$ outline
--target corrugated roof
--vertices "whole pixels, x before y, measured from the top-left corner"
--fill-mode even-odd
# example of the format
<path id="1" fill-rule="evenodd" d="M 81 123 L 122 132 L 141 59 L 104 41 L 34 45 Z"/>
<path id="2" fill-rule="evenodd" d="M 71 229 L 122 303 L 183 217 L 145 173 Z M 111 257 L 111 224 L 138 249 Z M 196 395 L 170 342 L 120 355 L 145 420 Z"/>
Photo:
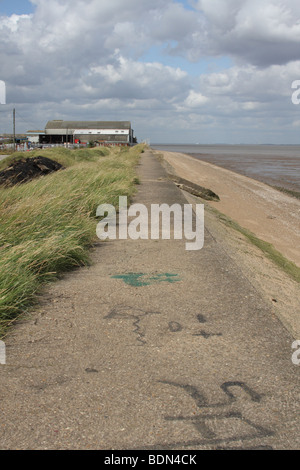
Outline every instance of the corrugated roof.
<path id="1" fill-rule="evenodd" d="M 41 130 L 29 130 L 25 133 L 28 134 L 34 133 L 37 134 L 38 133 L 42 134 L 45 132 Z"/>
<path id="2" fill-rule="evenodd" d="M 113 128 L 122 129 L 131 129 L 131 122 L 127 121 L 70 121 L 52 120 L 54 121 L 49 121 L 46 125 L 45 129 L 100 129 L 98 128 L 105 129 L 115 129 Z"/>

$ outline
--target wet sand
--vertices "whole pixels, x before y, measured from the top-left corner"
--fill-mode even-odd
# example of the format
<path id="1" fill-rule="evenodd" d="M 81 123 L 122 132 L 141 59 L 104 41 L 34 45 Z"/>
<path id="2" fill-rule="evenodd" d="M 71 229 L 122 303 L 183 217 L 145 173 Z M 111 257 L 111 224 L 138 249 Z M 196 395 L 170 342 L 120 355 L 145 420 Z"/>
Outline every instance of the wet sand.
<path id="1" fill-rule="evenodd" d="M 189 155 L 195 158 L 249 177 L 276 187 L 282 187 L 286 189 L 300 193 L 300 146 L 282 145 L 191 145 L 153 145 L 156 150 L 181 153 Z"/>
<path id="2" fill-rule="evenodd" d="M 243 155 L 242 160 L 238 157 L 223 156 L 221 162 L 219 157 L 214 155 L 196 154 L 191 154 L 191 156 L 198 159 L 230 170 L 257 180 L 268 184 L 272 186 L 286 189 L 300 193 L 300 181 L 299 176 L 300 172 L 298 169 L 300 161 L 299 158 L 288 158 L 284 161 L 283 157 L 274 155 L 270 157 L 256 155 L 255 158 L 251 155 Z M 259 157 L 261 157 L 261 161 L 258 163 Z"/>
<path id="3" fill-rule="evenodd" d="M 264 183 L 234 172 L 180 153 L 164 151 L 157 151 L 157 154 L 162 154 L 164 158 L 173 168 L 177 175 L 214 191 L 220 198 L 220 202 L 209 202 L 209 204 L 239 223 L 243 227 L 251 231 L 259 238 L 271 244 L 288 259 L 300 267 L 300 201 L 277 190 Z"/>

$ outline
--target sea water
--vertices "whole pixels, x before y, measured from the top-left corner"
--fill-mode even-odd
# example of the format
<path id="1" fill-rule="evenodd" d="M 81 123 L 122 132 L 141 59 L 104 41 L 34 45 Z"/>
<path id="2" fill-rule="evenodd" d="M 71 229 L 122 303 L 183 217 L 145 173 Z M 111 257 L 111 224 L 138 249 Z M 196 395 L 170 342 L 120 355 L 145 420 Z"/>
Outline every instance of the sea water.
<path id="1" fill-rule="evenodd" d="M 300 192 L 300 146 L 290 145 L 193 145 L 151 144 L 151 147 L 156 150 L 184 153 L 199 159 L 244 175 L 274 186 L 280 187 L 298 192 Z"/>

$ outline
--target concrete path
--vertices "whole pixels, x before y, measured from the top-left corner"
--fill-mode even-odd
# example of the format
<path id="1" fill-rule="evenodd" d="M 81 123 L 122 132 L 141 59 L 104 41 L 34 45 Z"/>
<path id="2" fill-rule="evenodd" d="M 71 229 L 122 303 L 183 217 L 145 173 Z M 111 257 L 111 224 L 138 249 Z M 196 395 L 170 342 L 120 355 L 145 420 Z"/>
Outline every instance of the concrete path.
<path id="1" fill-rule="evenodd" d="M 77 270 L 52 286 L 41 299 L 41 305 L 29 321 L 18 324 L 7 340 L 7 366 L 1 366 L 0 396 L 1 404 L 0 449 L 169 449 L 173 450 L 234 448 L 295 449 L 300 447 L 299 424 L 299 369 L 291 360 L 293 339 L 269 309 L 240 269 L 215 239 L 212 229 L 206 223 L 205 246 L 201 251 L 185 251 L 185 241 L 111 241 L 98 244 L 94 251 L 94 263 L 92 267 Z M 153 203 L 186 203 L 182 193 L 165 176 L 163 168 L 149 151 L 144 154 L 139 171 L 142 183 L 135 201 L 149 205 Z"/>

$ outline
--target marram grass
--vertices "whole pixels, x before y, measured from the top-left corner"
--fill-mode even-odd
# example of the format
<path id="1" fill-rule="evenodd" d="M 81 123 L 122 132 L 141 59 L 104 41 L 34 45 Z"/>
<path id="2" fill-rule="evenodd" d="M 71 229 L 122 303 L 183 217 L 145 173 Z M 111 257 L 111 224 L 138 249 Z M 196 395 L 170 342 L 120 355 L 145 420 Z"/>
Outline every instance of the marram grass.
<path id="1" fill-rule="evenodd" d="M 138 145 L 125 151 L 115 148 L 73 150 L 61 149 L 40 150 L 28 156 L 41 155 L 57 161 L 63 165 L 65 169 L 23 184 L 11 187 L 0 187 L 0 338 L 6 331 L 7 327 L 13 320 L 32 306 L 38 292 L 43 284 L 57 278 L 64 272 L 70 269 L 87 264 L 89 260 L 89 249 L 96 237 L 97 220 L 95 216 L 98 205 L 108 203 L 117 206 L 119 195 L 131 197 L 136 189 L 136 168 L 143 146 Z M 1 162 L 0 170 L 6 167 L 13 159 L 25 156 L 19 153 L 11 156 Z"/>

